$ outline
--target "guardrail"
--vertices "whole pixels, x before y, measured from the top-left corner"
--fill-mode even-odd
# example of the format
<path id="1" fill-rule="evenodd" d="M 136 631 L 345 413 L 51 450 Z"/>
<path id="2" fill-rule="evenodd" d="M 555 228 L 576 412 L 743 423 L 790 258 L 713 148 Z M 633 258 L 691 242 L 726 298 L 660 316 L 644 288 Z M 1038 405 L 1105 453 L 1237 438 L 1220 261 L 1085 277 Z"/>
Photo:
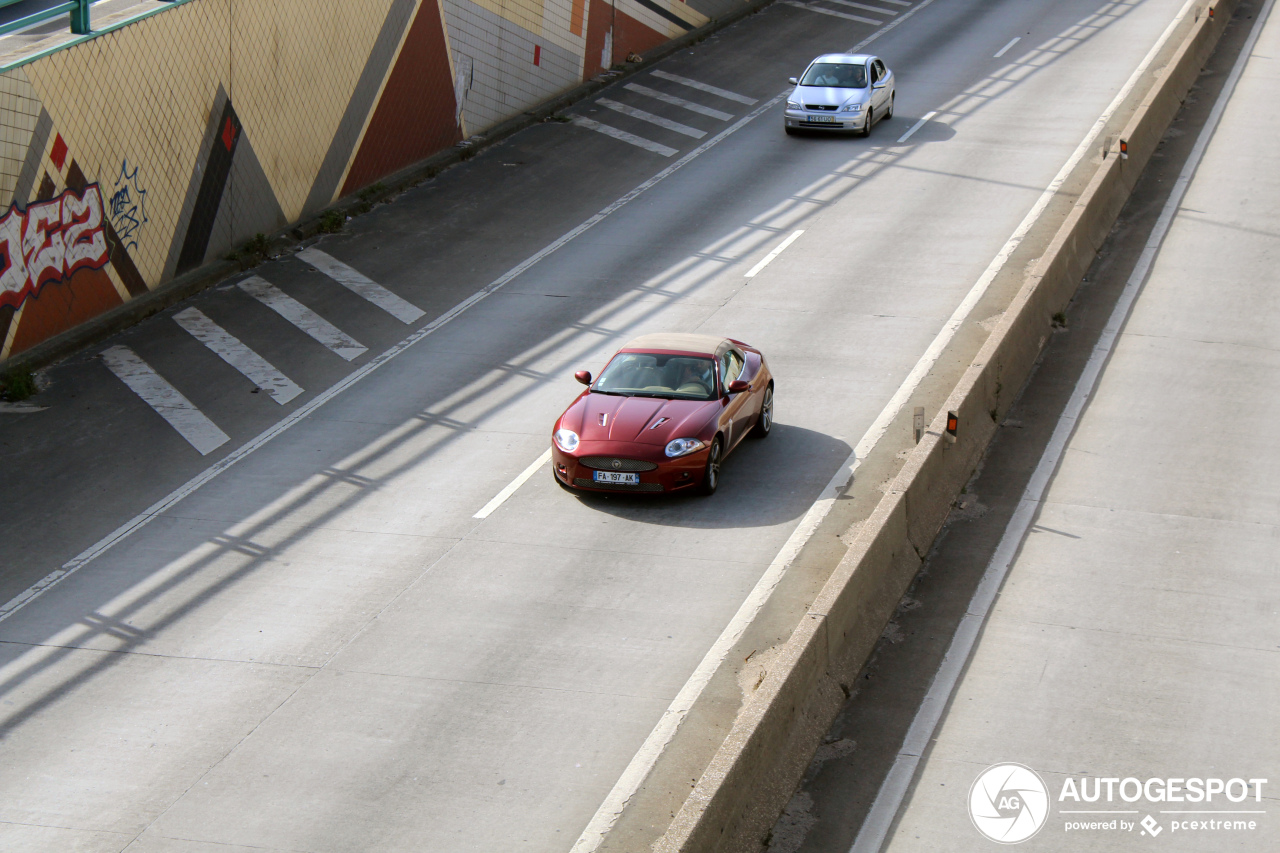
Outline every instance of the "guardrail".
<path id="1" fill-rule="evenodd" d="M 91 33 L 90 18 L 90 0 L 66 0 L 66 1 L 5 24 L 0 24 L 0 36 L 20 30 L 37 23 L 70 13 L 70 31 L 75 34 L 87 34 Z M 0 0 L 0 9 L 18 4 L 26 0 Z"/>

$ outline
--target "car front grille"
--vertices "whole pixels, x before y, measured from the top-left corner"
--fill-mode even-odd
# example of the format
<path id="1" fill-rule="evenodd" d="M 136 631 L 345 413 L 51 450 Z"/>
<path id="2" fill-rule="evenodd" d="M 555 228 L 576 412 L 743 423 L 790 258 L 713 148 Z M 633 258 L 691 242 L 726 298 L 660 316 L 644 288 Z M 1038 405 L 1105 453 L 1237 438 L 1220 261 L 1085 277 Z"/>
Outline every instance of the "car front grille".
<path id="1" fill-rule="evenodd" d="M 809 110 L 818 111 L 835 111 L 838 107 L 834 105 L 818 105 L 806 104 L 805 108 Z"/>
<path id="2" fill-rule="evenodd" d="M 610 470 L 624 472 L 642 472 L 654 470 L 659 466 L 655 463 L 639 460 L 602 456 L 587 456 L 579 459 L 580 464 L 590 468 L 601 470 Z"/>
<path id="3" fill-rule="evenodd" d="M 583 488 L 602 489 L 629 492 L 659 492 L 663 491 L 661 484 L 655 483 L 624 484 L 618 483 L 597 483 L 590 479 L 576 478 L 573 481 L 574 486 Z"/>

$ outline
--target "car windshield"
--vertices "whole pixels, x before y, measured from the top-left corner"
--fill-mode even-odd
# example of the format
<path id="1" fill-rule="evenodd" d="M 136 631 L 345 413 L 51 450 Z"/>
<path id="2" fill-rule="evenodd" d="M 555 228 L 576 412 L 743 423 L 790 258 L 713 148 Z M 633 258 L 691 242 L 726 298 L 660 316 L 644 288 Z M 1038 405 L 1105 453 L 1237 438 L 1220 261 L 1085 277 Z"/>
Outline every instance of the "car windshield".
<path id="1" fill-rule="evenodd" d="M 658 353 L 628 353 L 617 354 L 592 386 L 592 391 L 608 394 L 706 400 L 712 399 L 715 388 L 714 362 L 712 358 Z"/>
<path id="2" fill-rule="evenodd" d="M 806 86 L 820 86 L 840 88 L 866 88 L 867 82 L 866 65 L 858 64 L 814 63 L 807 71 L 799 85 Z"/>

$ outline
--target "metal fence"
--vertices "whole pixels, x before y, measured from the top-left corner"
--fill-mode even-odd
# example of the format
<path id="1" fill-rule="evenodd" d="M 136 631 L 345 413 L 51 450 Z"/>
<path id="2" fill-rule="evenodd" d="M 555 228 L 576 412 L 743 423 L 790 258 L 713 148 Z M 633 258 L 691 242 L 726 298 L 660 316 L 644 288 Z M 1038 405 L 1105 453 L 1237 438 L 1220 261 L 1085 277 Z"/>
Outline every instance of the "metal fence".
<path id="1" fill-rule="evenodd" d="M 87 34 L 91 32 L 90 21 L 90 0 L 66 0 L 7 23 L 0 24 L 0 35 L 5 35 L 47 20 L 70 14 L 70 29 L 73 34 Z M 0 0 L 0 10 L 25 2 L 27 0 Z"/>

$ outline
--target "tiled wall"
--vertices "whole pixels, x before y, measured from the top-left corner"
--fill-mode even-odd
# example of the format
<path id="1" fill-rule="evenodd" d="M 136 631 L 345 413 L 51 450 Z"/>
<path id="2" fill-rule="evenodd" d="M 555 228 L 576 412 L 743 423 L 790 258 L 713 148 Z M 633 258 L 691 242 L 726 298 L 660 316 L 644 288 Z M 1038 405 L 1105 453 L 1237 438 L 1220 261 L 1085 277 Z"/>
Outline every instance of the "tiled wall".
<path id="1" fill-rule="evenodd" d="M 270 233 L 316 213 L 332 202 L 565 90 L 606 67 L 704 23 L 713 15 L 742 0 L 499 0 L 178 0 L 172 7 L 0 71 L 0 212 L 0 361 L 225 254 L 258 232 Z"/>

